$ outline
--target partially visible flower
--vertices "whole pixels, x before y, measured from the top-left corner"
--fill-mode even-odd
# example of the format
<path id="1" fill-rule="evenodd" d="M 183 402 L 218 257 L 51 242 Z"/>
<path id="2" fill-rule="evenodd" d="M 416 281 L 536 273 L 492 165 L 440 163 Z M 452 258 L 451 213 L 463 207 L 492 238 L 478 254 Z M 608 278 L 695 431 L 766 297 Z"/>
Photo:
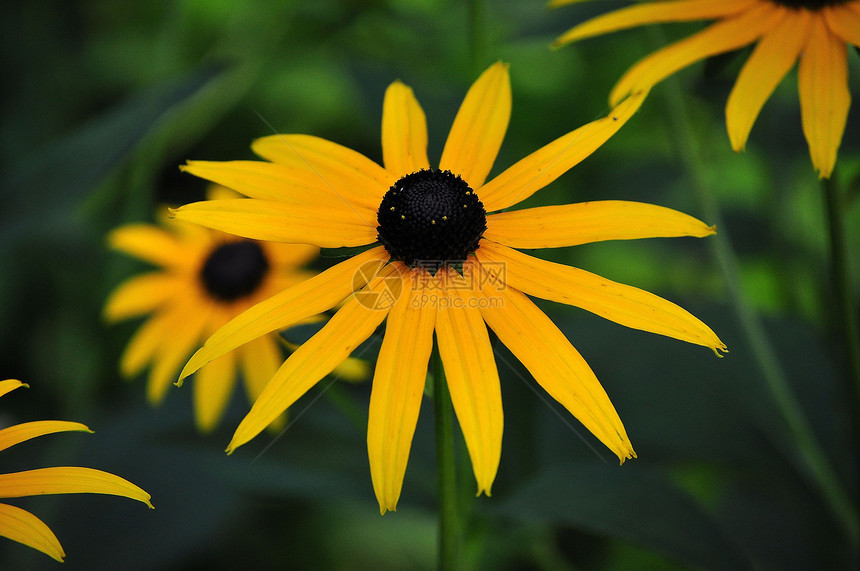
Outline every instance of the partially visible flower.
<path id="1" fill-rule="evenodd" d="M 122 374 L 131 378 L 150 363 L 147 396 L 151 403 L 159 403 L 178 374 L 180 366 L 214 331 L 248 308 L 282 290 L 315 275 L 300 266 L 318 256 L 319 248 L 310 245 L 284 244 L 243 239 L 185 222 L 163 219 L 161 227 L 149 224 L 131 224 L 114 229 L 107 238 L 111 247 L 158 266 L 157 270 L 132 277 L 117 287 L 106 302 L 104 313 L 110 322 L 151 314 L 130 341 L 121 358 L 120 367 Z M 278 333 L 271 333 L 226 354 L 197 373 L 193 387 L 195 418 L 200 431 L 208 431 L 214 428 L 222 416 L 241 370 L 248 399 L 252 404 L 282 362 Z M 222 187 L 212 187 L 209 198 L 235 198 L 237 194 Z M 365 374 L 357 364 L 343 374 Z"/>
<path id="2" fill-rule="evenodd" d="M 0 498 L 12 498 L 48 494 L 93 493 L 122 496 L 143 502 L 151 508 L 150 495 L 137 486 L 117 476 L 98 470 L 81 467 L 52 467 L 5 474 L 0 474 Z M 57 538 L 47 525 L 28 511 L 9 504 L 0 504 L 0 535 L 36 549 L 59 561 L 63 560 L 65 554 Z M 88 427 L 80 423 L 63 421 L 33 421 L 0 429 L 0 451 L 27 440 L 47 434 L 70 431 L 92 432 Z M 19 380 L 8 379 L 0 381 L 0 397 L 21 386 L 28 387 Z"/>
<path id="3" fill-rule="evenodd" d="M 652 1 L 648 0 L 592 19 L 576 26 L 557 39 L 554 45 L 558 46 L 586 38 L 646 24 L 702 20 L 718 20 L 714 24 L 687 38 L 663 48 L 638 62 L 618 81 L 609 98 L 613 105 L 632 92 L 649 88 L 671 74 L 700 60 L 752 44 L 756 46 L 740 73 L 727 102 L 726 117 L 729 138 L 735 151 L 743 150 L 753 124 L 765 102 L 788 71 L 799 61 L 798 78 L 802 125 L 814 167 L 822 178 L 828 178 L 834 168 L 850 105 L 846 44 L 860 47 L 860 0 L 684 0 Z M 552 0 L 551 6 L 561 6 L 583 0 Z"/>

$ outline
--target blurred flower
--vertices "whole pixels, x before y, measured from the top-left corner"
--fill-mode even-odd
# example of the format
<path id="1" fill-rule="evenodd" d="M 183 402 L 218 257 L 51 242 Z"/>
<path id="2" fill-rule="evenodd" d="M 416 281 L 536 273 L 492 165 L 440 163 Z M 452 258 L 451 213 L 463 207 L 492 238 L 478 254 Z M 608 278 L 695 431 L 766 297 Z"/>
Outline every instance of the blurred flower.
<path id="1" fill-rule="evenodd" d="M 672 0 L 663 2 L 647 1 L 597 17 L 574 27 L 557 39 L 554 45 L 558 46 L 589 37 L 645 24 L 713 19 L 719 20 L 696 34 L 661 49 L 635 64 L 617 83 L 609 97 L 612 105 L 632 92 L 649 88 L 671 74 L 700 60 L 756 43 L 755 48 L 743 67 L 727 102 L 726 117 L 729 138 L 735 151 L 743 150 L 753 124 L 765 102 L 788 72 L 799 59 L 798 78 L 802 125 L 809 147 L 813 165 L 821 178 L 828 178 L 834 168 L 850 105 L 846 51 L 846 43 L 860 47 L 860 0 Z M 560 6 L 582 0 L 552 0 L 551 5 Z"/>
<path id="2" fill-rule="evenodd" d="M 251 199 L 200 202 L 177 209 L 176 217 L 247 237 L 338 247 L 382 243 L 248 310 L 216 333 L 184 368 L 184 376 L 237 346 L 348 299 L 326 326 L 287 359 L 236 431 L 227 451 L 246 443 L 347 356 L 388 317 L 373 381 L 367 437 L 372 480 L 382 512 L 396 508 L 416 423 L 435 332 L 457 418 L 464 434 L 480 492 L 489 493 L 500 459 L 503 419 L 499 379 L 485 322 L 531 372 L 538 383 L 623 460 L 635 455 L 618 415 L 590 368 L 558 329 L 525 294 L 577 305 L 620 323 L 718 349 L 725 347 L 707 326 L 681 308 L 654 295 L 572 268 L 534 258 L 513 249 L 567 246 L 600 240 L 711 234 L 713 229 L 693 218 L 668 209 L 638 203 L 609 201 L 537 208 L 486 215 L 521 202 L 591 154 L 624 124 L 640 105 L 646 94 L 633 94 L 606 117 L 568 133 L 484 183 L 499 150 L 510 118 L 511 95 L 507 65 L 497 63 L 484 72 L 470 89 L 454 121 L 437 170 L 431 169 L 426 155 L 427 131 L 424 114 L 410 88 L 397 81 L 385 93 L 382 127 L 383 167 L 346 147 L 307 135 L 275 135 L 255 141 L 252 149 L 268 161 L 189 162 L 186 171 L 243 192 Z"/>
<path id="3" fill-rule="evenodd" d="M 242 239 L 181 221 L 163 220 L 163 228 L 148 224 L 130 224 L 116 229 L 107 237 L 111 247 L 159 266 L 159 270 L 132 277 L 118 287 L 107 300 L 104 313 L 110 322 L 152 314 L 131 339 L 121 358 L 120 369 L 125 376 L 134 376 L 151 362 L 147 391 L 151 403 L 161 402 L 171 382 L 175 380 L 180 366 L 205 338 L 244 310 L 282 290 L 315 274 L 299 267 L 318 255 L 318 248 L 309 245 L 271 243 Z M 240 370 L 249 401 L 253 402 L 274 374 L 283 359 L 276 332 L 254 340 L 233 352 L 227 353 L 197 373 L 193 392 L 197 427 L 204 431 L 214 429 L 223 414 Z M 213 187 L 208 195 L 212 198 L 234 198 L 240 196 L 228 189 Z M 351 368 L 344 373 L 362 375 L 360 363 L 347 363 Z"/>
<path id="4" fill-rule="evenodd" d="M 80 467 L 52 467 L 5 474 L 0 474 L 0 498 L 10 498 L 50 494 L 81 493 L 94 493 L 123 496 L 143 502 L 151 508 L 150 495 L 135 485 L 117 476 L 98 470 Z M 48 526 L 35 516 L 25 510 L 9 504 L 0 504 L 0 535 L 34 548 L 62 562 L 65 554 L 58 540 Z M 92 432 L 88 427 L 80 423 L 63 421 L 34 421 L 11 426 L 0 430 L 0 451 L 27 440 L 47 434 L 70 431 Z M 9 379 L 0 381 L 0 397 L 21 386 L 28 386 L 17 380 Z"/>

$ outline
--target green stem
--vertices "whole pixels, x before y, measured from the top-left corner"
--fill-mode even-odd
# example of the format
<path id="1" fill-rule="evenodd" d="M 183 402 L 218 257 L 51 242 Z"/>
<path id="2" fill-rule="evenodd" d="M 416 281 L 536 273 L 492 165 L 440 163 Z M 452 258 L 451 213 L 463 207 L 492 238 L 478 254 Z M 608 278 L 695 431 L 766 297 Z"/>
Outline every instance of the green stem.
<path id="1" fill-rule="evenodd" d="M 433 365 L 434 408 L 439 502 L 439 568 L 448 571 L 457 569 L 460 533 L 460 525 L 458 509 L 457 482 L 454 442 L 452 404 L 437 343 L 434 345 L 431 358 Z"/>

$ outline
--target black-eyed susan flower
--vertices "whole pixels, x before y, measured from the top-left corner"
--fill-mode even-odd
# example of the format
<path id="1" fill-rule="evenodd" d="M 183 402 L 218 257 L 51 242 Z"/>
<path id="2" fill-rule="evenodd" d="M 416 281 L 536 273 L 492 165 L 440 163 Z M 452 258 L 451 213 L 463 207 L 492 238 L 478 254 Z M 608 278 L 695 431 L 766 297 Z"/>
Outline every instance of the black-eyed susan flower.
<path id="1" fill-rule="evenodd" d="M 808 144 L 813 165 L 823 179 L 829 177 L 834 167 L 850 107 L 846 53 L 847 43 L 860 47 L 860 0 L 683 0 L 653 1 L 649 0 L 600 16 L 576 26 L 556 40 L 555 45 L 562 45 L 585 38 L 645 24 L 702 20 L 717 20 L 702 31 L 659 50 L 641 60 L 625 73 L 611 92 L 610 101 L 615 103 L 636 90 L 647 89 L 673 73 L 705 58 L 754 44 L 755 48 L 745 63 L 731 92 L 726 107 L 726 121 L 731 145 L 737 152 L 744 149 L 750 130 L 762 107 L 782 79 L 797 62 L 802 128 Z M 551 5 L 559 6 L 583 0 L 552 0 Z"/>
<path id="2" fill-rule="evenodd" d="M 14 498 L 47 494 L 92 493 L 122 496 L 143 502 L 151 508 L 150 495 L 137 486 L 117 476 L 99 470 L 81 467 L 50 467 L 0 475 L 0 498 Z M 9 504 L 0 504 L 0 535 L 38 550 L 59 561 L 64 560 L 65 554 L 58 539 L 46 524 L 28 511 Z M 72 431 L 92 432 L 88 427 L 80 423 L 64 421 L 35 421 L 15 425 L 0 429 L 0 451 L 30 439 L 49 434 Z M 9 379 L 0 381 L 0 397 L 24 385 L 20 380 Z"/>
<path id="3" fill-rule="evenodd" d="M 382 126 L 383 166 L 348 148 L 308 135 L 275 135 L 254 141 L 253 150 L 268 161 L 189 162 L 186 171 L 240 191 L 251 199 L 200 202 L 179 208 L 175 217 L 251 238 L 309 243 L 326 248 L 382 243 L 249 309 L 213 335 L 188 363 L 182 374 L 188 375 L 211 360 L 270 331 L 346 301 L 325 326 L 286 360 L 235 432 L 228 452 L 248 441 L 345 358 L 388 318 L 372 384 L 367 439 L 372 481 L 382 512 L 397 507 L 435 335 L 454 407 L 466 441 L 480 493 L 489 493 L 500 459 L 503 419 L 499 380 L 486 325 L 524 363 L 539 384 L 575 416 L 623 461 L 635 454 L 614 407 L 588 365 L 561 332 L 525 294 L 576 305 L 620 323 L 718 349 L 725 347 L 706 325 L 676 305 L 644 291 L 610 281 L 578 269 L 534 258 L 515 249 L 557 247 L 602 240 L 666 236 L 707 236 L 714 229 L 693 218 L 665 208 L 638 203 L 605 201 L 486 214 L 518 204 L 588 156 L 621 127 L 642 103 L 644 93 L 634 94 L 605 117 L 561 137 L 484 183 L 504 138 L 510 114 L 511 96 L 507 66 L 499 62 L 487 69 L 469 90 L 452 126 L 437 170 L 428 165 L 426 118 L 411 89 L 397 81 L 385 93 Z"/>
<path id="4" fill-rule="evenodd" d="M 153 404 L 161 401 L 184 361 L 213 332 L 246 309 L 282 290 L 314 275 L 300 266 L 317 256 L 319 249 L 311 245 L 274 243 L 244 239 L 180 221 L 163 220 L 162 227 L 149 224 L 131 224 L 117 228 L 107 237 L 111 247 L 156 265 L 160 269 L 130 278 L 119 286 L 107 300 L 104 312 L 109 322 L 151 314 L 130 341 L 121 358 L 120 369 L 125 376 L 133 377 L 150 364 L 147 391 L 148 398 Z M 250 403 L 257 397 L 283 361 L 276 332 L 260 337 L 221 357 L 196 374 L 193 392 L 196 423 L 203 432 L 213 429 L 222 416 L 240 371 Z M 211 198 L 239 197 L 235 192 L 215 187 L 209 193 Z M 362 375 L 360 363 L 351 363 L 342 371 L 345 376 Z"/>

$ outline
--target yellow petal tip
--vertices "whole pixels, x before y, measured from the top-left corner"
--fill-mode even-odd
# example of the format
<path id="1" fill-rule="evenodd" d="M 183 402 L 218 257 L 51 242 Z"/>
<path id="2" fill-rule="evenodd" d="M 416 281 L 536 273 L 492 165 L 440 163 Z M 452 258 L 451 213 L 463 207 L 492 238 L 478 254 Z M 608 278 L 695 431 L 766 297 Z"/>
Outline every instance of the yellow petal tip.
<path id="1" fill-rule="evenodd" d="M 167 217 L 170 219 L 176 219 L 179 208 L 168 207 L 167 212 L 168 210 Z"/>

